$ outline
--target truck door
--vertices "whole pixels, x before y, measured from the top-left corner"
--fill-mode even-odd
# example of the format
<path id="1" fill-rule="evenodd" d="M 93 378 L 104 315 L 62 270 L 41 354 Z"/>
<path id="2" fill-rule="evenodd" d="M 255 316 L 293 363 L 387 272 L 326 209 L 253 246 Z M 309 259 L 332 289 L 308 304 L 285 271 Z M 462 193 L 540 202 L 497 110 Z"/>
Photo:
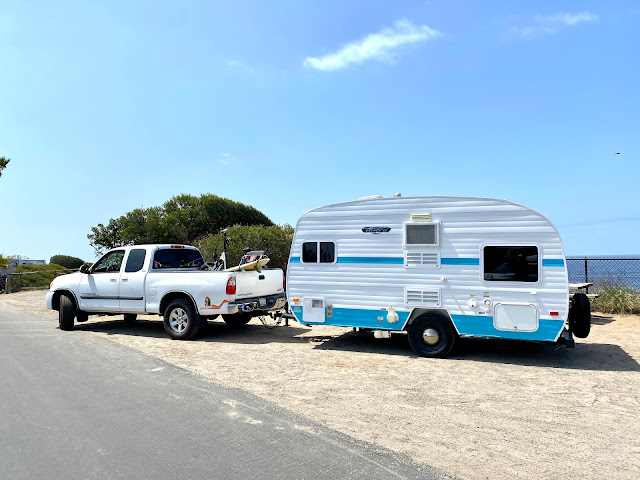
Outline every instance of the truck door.
<path id="1" fill-rule="evenodd" d="M 120 284 L 119 280 L 121 267 L 125 254 L 125 250 L 114 250 L 106 254 L 96 262 L 90 270 L 88 274 L 83 274 L 79 285 L 80 305 L 81 309 L 89 312 L 93 311 L 100 312 L 120 312 L 119 296 Z"/>
<path id="2" fill-rule="evenodd" d="M 147 257 L 147 250 L 143 248 L 132 248 L 129 252 L 125 262 L 125 267 L 120 276 L 120 311 L 128 313 L 140 313 L 145 311 L 145 297 L 144 293 L 145 283 L 149 260 Z"/>

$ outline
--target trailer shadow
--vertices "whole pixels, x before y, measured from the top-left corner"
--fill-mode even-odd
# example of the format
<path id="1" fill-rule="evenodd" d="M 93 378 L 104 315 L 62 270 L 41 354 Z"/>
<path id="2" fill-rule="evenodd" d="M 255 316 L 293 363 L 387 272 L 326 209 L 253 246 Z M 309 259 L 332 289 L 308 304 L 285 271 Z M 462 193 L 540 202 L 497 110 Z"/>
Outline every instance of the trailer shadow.
<path id="1" fill-rule="evenodd" d="M 550 343 L 503 339 L 462 337 L 458 341 L 454 350 L 446 359 L 437 361 L 455 361 L 468 360 L 480 362 L 576 370 L 640 372 L 640 364 L 617 344 L 577 343 L 574 349 L 558 348 Z M 376 339 L 371 335 L 355 335 L 347 333 L 337 337 L 311 337 L 311 341 L 319 341 L 315 349 L 340 350 L 387 355 L 417 356 L 410 347 L 406 335 L 397 334 L 388 339 Z"/>

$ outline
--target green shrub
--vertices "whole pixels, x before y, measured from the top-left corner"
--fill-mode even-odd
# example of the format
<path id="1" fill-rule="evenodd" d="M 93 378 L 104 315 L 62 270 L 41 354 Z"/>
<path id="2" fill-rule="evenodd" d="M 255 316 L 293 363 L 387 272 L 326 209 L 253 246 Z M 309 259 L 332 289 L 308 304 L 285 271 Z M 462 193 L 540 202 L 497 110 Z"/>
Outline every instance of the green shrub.
<path id="1" fill-rule="evenodd" d="M 17 267 L 9 277 L 10 282 L 9 287 L 9 292 L 15 292 L 24 289 L 29 289 L 48 288 L 51 281 L 56 277 L 63 274 L 72 273 L 71 271 L 59 265 L 51 263 L 47 265 L 40 265 L 22 264 Z"/>
<path id="2" fill-rule="evenodd" d="M 591 305 L 592 310 L 605 313 L 630 314 L 640 314 L 640 291 L 622 282 L 604 281 L 595 285 L 593 292 L 599 294 L 599 297 L 592 300 Z"/>
<path id="3" fill-rule="evenodd" d="M 50 264 L 55 264 L 70 269 L 78 269 L 85 262 L 81 259 L 76 257 L 65 255 L 59 255 L 61 254 L 52 256 L 50 260 Z"/>
<path id="4" fill-rule="evenodd" d="M 235 225 L 228 229 L 227 236 L 233 239 L 227 250 L 227 267 L 238 265 L 243 254 L 243 248 L 248 247 L 252 250 L 268 250 L 270 260 L 268 268 L 280 268 L 286 270 L 294 229 L 290 225 L 276 226 L 251 226 Z M 218 234 L 208 236 L 196 244 L 206 261 L 211 261 L 215 251 L 219 256 L 222 252 L 222 235 Z"/>

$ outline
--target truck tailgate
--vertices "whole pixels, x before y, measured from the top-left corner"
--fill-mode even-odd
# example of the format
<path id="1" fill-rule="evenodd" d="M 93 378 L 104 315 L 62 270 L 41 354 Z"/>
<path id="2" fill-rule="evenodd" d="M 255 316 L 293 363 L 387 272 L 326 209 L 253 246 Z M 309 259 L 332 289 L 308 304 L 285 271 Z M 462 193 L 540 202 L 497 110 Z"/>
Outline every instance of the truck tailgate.
<path id="1" fill-rule="evenodd" d="M 264 269 L 260 272 L 255 270 L 247 271 L 239 271 L 236 275 L 236 298 L 239 299 L 272 295 L 283 292 L 283 271 L 279 269 L 268 270 Z"/>

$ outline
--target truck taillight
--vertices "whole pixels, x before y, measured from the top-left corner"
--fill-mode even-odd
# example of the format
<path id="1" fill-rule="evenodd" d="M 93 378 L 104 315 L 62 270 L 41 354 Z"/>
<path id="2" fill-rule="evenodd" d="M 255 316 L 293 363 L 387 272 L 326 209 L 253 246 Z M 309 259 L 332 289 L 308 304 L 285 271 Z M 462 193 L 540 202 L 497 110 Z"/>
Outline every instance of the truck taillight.
<path id="1" fill-rule="evenodd" d="M 283 273 L 283 290 L 286 290 L 286 279 Z"/>
<path id="2" fill-rule="evenodd" d="M 229 295 L 235 295 L 236 293 L 236 277 L 233 276 L 228 279 L 226 287 L 226 294 Z"/>

